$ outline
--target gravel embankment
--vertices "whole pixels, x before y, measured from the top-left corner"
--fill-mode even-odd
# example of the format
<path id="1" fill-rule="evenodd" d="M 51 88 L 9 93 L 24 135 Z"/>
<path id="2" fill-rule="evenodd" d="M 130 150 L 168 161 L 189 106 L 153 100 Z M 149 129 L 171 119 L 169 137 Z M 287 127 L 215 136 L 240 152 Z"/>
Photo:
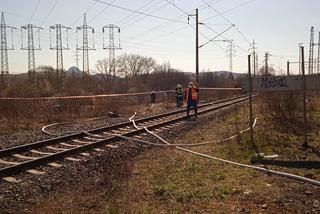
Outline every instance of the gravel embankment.
<path id="1" fill-rule="evenodd" d="M 78 184 L 83 184 L 84 180 L 92 183 L 110 182 L 111 177 L 117 177 L 115 166 L 119 166 L 122 161 L 129 160 L 151 147 L 144 145 L 127 142 L 114 142 L 117 148 L 113 148 L 105 146 L 102 148 L 104 152 L 93 151 L 89 151 L 90 155 L 89 157 L 78 155 L 73 157 L 83 160 L 78 162 L 68 161 L 56 161 L 56 163 L 61 164 L 62 168 L 44 167 L 39 168 L 36 170 L 47 172 L 42 175 L 32 175 L 25 173 L 19 174 L 14 178 L 23 180 L 19 184 L 2 181 L 0 183 L 0 207 L 3 213 L 30 213 L 33 206 L 43 199 L 50 197 L 50 193 L 76 188 Z M 38 130 L 34 131 L 22 132 L 7 136 L 0 136 L 0 142 L 6 141 L 11 143 L 6 145 L 7 147 L 20 144 L 49 138 Z M 86 130 L 124 121 L 128 118 L 108 118 L 108 120 L 103 120 L 91 121 L 74 125 L 61 126 L 57 128 L 59 130 L 50 129 L 50 131 L 57 131 L 62 133 L 71 131 Z M 196 121 L 182 123 L 184 124 L 179 127 L 179 132 L 183 131 L 187 131 L 193 127 L 210 120 L 222 120 L 224 115 L 228 114 L 232 109 L 232 107 L 227 109 L 217 111 L 201 117 Z M 177 127 L 168 131 L 161 132 L 161 136 L 167 139 L 174 138 L 177 134 Z M 114 176 L 108 176 L 111 172 Z"/>

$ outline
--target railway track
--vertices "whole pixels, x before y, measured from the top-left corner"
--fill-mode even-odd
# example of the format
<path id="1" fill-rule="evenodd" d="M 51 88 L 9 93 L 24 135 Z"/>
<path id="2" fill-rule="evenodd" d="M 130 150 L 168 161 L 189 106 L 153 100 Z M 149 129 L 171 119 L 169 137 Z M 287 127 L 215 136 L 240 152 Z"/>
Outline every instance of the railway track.
<path id="1" fill-rule="evenodd" d="M 85 151 L 89 151 L 94 149 L 99 150 L 98 148 L 113 143 L 122 138 L 113 134 L 117 134 L 129 137 L 136 136 L 140 134 L 145 135 L 145 129 L 135 129 L 130 121 L 121 123 L 109 126 L 76 133 L 54 138 L 33 143 L 0 150 L 0 178 L 5 178 L 23 172 L 23 171 L 46 165 L 55 167 L 57 164 L 53 162 L 79 154 L 86 155 Z M 150 130 L 164 129 L 168 129 L 173 126 L 183 122 L 186 118 L 185 109 L 182 109 L 139 119 L 134 122 L 141 127 L 146 127 Z M 198 110 L 199 115 L 207 113 L 233 105 L 248 100 L 248 96 L 241 96 L 237 97 L 221 100 L 205 104 L 199 105 Z"/>

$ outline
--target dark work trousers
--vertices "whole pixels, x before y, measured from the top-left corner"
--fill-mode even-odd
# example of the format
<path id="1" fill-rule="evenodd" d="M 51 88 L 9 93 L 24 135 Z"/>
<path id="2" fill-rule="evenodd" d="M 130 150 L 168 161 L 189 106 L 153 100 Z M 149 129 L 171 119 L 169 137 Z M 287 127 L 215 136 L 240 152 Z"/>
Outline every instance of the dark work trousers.
<path id="1" fill-rule="evenodd" d="M 192 100 L 188 100 L 187 107 L 187 116 L 189 119 L 189 112 L 191 108 L 192 107 L 193 107 L 195 114 L 195 118 L 197 118 L 197 101 Z"/>

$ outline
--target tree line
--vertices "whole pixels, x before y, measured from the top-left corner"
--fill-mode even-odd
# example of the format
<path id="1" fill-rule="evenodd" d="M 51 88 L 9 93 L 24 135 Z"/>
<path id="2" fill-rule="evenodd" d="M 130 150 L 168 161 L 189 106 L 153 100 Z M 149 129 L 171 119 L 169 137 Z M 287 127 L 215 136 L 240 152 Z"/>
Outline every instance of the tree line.
<path id="1" fill-rule="evenodd" d="M 174 89 L 177 83 L 185 85 L 189 81 L 195 79 L 194 72 L 185 72 L 171 67 L 170 62 L 164 62 L 160 64 L 153 58 L 136 54 L 122 54 L 116 58 L 115 62 L 109 62 L 108 59 L 102 59 L 97 61 L 95 67 L 95 74 L 87 75 L 83 75 L 78 68 L 76 72 L 64 71 L 62 76 L 57 76 L 56 70 L 50 66 L 39 66 L 36 71 L 35 75 L 31 78 L 27 73 L 21 74 L 9 75 L 5 77 L 5 84 L 2 84 L 0 93 L 1 97 L 27 97 L 50 96 L 85 95 L 108 93 L 120 93 L 165 90 Z M 200 74 L 200 87 L 239 87 L 240 83 L 240 78 L 233 75 L 233 73 L 220 73 L 202 71 Z"/>

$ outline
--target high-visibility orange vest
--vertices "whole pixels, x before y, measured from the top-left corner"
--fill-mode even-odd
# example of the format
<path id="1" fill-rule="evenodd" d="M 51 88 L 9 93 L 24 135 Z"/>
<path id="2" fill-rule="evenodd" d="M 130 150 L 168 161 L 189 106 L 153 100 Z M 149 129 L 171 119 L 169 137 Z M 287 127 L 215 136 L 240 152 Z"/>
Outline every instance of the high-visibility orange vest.
<path id="1" fill-rule="evenodd" d="M 191 92 L 191 97 L 193 101 L 198 101 L 198 93 L 193 86 Z M 185 97 L 187 102 L 188 102 L 189 96 L 189 88 L 187 88 L 186 91 L 186 97 Z"/>

